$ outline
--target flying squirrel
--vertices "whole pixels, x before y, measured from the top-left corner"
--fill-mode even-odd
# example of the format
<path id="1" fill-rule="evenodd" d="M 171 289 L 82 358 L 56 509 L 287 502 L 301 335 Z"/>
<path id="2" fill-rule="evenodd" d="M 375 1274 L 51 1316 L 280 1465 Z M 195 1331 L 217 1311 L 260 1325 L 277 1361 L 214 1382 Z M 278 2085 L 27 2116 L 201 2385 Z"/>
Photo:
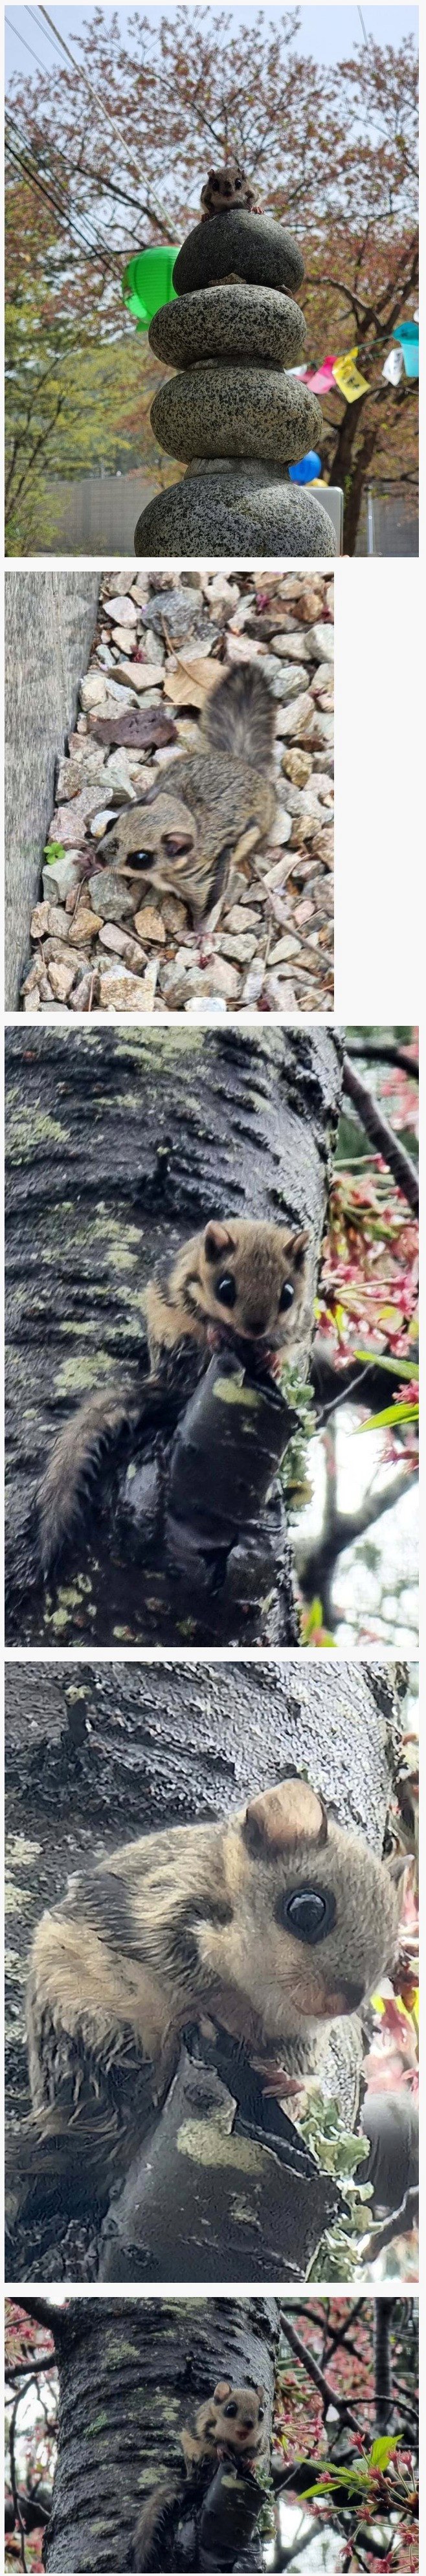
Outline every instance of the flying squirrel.
<path id="1" fill-rule="evenodd" d="M 145 2571 L 160 2566 L 158 2552 L 174 2507 L 180 2497 L 183 2508 L 190 2506 L 193 2487 L 197 2492 L 197 2474 L 209 2465 L 225 2459 L 252 2472 L 268 2450 L 265 2392 L 263 2386 L 235 2388 L 227 2378 L 216 2383 L 212 2398 L 199 2407 L 195 2420 L 195 2431 L 183 2426 L 180 2436 L 186 2471 L 186 2485 L 179 2484 L 176 2478 L 158 2484 L 146 2498 L 137 2521 L 129 2563 L 132 2570 Z"/>
<path id="2" fill-rule="evenodd" d="M 228 212 L 237 207 L 256 213 L 261 211 L 260 205 L 256 200 L 254 191 L 242 165 L 236 161 L 230 161 L 226 164 L 210 170 L 201 192 L 202 222 L 219 214 Z"/>
<path id="3" fill-rule="evenodd" d="M 149 885 L 182 897 L 196 924 L 223 891 L 232 858 L 237 862 L 266 840 L 272 827 L 276 806 L 273 760 L 275 706 L 259 663 L 230 667 L 206 701 L 196 750 L 161 770 L 149 795 L 115 817 L 98 851 L 129 878 L 137 879 L 149 874 Z"/>
<path id="4" fill-rule="evenodd" d="M 28 2053 L 33 2112 L 22 2141 L 23 2171 L 46 2200 L 52 2175 L 56 2197 L 60 2188 L 60 2159 L 75 2206 L 106 2205 L 112 2185 L 123 2176 L 161 2105 L 177 2067 L 183 2034 L 195 2025 L 210 2038 L 218 2027 L 244 2046 L 270 2091 L 283 2092 L 289 2077 L 303 2083 L 306 2070 L 319 2073 L 332 2022 L 359 2011 L 397 1955 L 402 1894 L 393 1870 L 330 1816 L 321 1796 L 302 1778 L 288 1777 L 221 1821 L 180 1826 L 147 1835 L 73 1877 L 62 1900 L 41 1918 L 34 1939 L 27 2000 Z"/>
<path id="5" fill-rule="evenodd" d="M 275 1374 L 293 1347 L 301 1328 L 306 1289 L 306 1255 L 310 1232 L 289 1224 L 230 1218 L 211 1222 L 185 1243 L 170 1266 L 163 1262 L 147 1287 L 146 1312 L 150 1368 L 138 1389 L 124 1381 L 98 1390 L 83 1403 L 58 1437 L 36 1497 L 38 1564 L 45 1578 L 75 1531 L 105 1452 L 125 1431 L 159 1419 L 166 1397 L 175 1395 L 175 1420 L 188 1395 L 187 1363 L 193 1379 L 194 1361 L 202 1368 L 213 1346 L 226 1341 L 270 1373 Z"/>

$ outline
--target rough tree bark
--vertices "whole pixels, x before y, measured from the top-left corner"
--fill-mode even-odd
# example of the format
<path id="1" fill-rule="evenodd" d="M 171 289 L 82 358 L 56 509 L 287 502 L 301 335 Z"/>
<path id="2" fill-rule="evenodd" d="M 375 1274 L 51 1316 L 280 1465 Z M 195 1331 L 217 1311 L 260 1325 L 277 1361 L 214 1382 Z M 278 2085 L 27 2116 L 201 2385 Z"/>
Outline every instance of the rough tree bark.
<path id="1" fill-rule="evenodd" d="M 191 1657 L 177 1663 L 7 1664 L 7 1910 L 12 1932 L 6 1958 L 8 2096 L 19 2167 L 19 2127 L 28 2107 L 23 1992 L 33 1924 L 64 1888 L 68 1873 L 149 1829 L 224 1816 L 281 1777 L 288 1763 L 303 1769 L 346 1827 L 356 1829 L 379 1854 L 382 1849 L 391 1773 L 399 1729 L 399 1693 L 392 1666 L 346 1664 L 333 1658 L 199 1663 Z M 301 2279 L 338 2202 L 336 2187 L 308 2155 L 304 2170 L 300 2133 L 274 2104 L 278 2128 L 250 2154 L 238 2123 L 242 2089 L 241 2053 L 231 2048 L 226 2080 L 213 2075 L 210 2067 L 183 2056 L 154 2137 L 135 2159 L 113 2218 L 113 2233 L 73 2254 L 72 2278 L 93 2279 L 100 2264 L 104 2278 L 149 2281 Z M 325 2090 L 339 2098 L 346 2123 L 356 2120 L 361 2056 L 360 2024 L 352 2019 L 335 2030 L 325 2072 Z M 27 2231 L 7 2267 L 14 2278 L 70 2278 L 66 2210 L 47 2251 Z"/>
<path id="2" fill-rule="evenodd" d="M 172 1254 L 212 1213 L 288 1219 L 310 1226 L 310 1323 L 340 1101 L 342 1051 L 338 1033 L 301 1027 L 291 1030 L 239 1031 L 86 1030 L 60 1034 L 47 1028 L 8 1032 L 8 1308 L 11 1357 L 8 1441 L 13 1526 L 19 1531 L 55 1433 L 89 1388 L 135 1372 L 144 1334 L 144 1290 L 160 1250 Z M 43 1599 L 28 1595 L 9 1628 L 11 1642 L 170 1643 L 298 1643 L 292 1557 L 280 1488 L 250 1524 L 254 1554 L 244 1561 L 217 1520 L 222 1550 L 206 1559 L 199 1542 L 188 1564 L 173 1560 L 164 1535 L 177 1439 L 172 1438 L 161 1468 L 161 1535 L 155 1515 L 145 1561 L 130 1562 L 128 1487 L 124 1487 L 127 1535 L 117 1514 L 117 1480 L 105 1479 L 88 1540 L 71 1550 L 64 1577 Z M 207 1497 L 211 1459 L 210 1430 L 205 1436 Z M 222 1406 L 229 1438 L 237 1408 Z M 309 1331 L 300 1364 L 309 1365 Z"/>
<path id="3" fill-rule="evenodd" d="M 98 2300 L 71 2301 L 66 2311 L 52 2311 L 60 2378 L 59 2442 L 51 2521 L 46 2542 L 46 2571 L 84 2571 L 84 2576 L 123 2569 L 144 2495 L 163 2478 L 182 2471 L 179 2428 L 193 2419 L 198 2406 L 211 2395 L 218 2377 L 227 2376 L 237 2385 L 262 2383 L 265 2387 L 270 2428 L 279 2326 L 278 2308 L 273 2300 L 251 2298 L 231 2300 Z M 257 2537 L 233 2560 L 234 2567 L 258 2569 L 262 2567 L 262 2545 Z M 166 2541 L 164 2549 L 164 2569 L 177 2564 Z M 196 2568 L 200 2564 L 198 2553 L 186 2562 Z"/>

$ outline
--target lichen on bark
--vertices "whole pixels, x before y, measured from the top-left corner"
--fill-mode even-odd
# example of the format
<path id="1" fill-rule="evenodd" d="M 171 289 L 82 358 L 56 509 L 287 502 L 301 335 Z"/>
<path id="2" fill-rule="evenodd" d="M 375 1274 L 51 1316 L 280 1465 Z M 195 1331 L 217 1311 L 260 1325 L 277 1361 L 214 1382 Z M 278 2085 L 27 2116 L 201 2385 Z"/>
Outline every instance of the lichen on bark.
<path id="1" fill-rule="evenodd" d="M 134 1030 L 125 1037 L 112 1028 L 58 1032 L 47 1028 L 7 1033 L 7 1075 L 11 1105 L 8 1129 L 8 1307 L 10 1352 L 8 1450 L 12 1547 L 26 1559 L 21 1533 L 52 1442 L 79 1396 L 123 1372 L 135 1382 L 144 1348 L 144 1291 L 160 1251 L 174 1253 L 212 1214 L 290 1220 L 309 1225 L 311 1318 L 339 1109 L 342 1050 L 338 1033 L 318 1027 L 255 1031 Z M 234 1563 L 231 1581 L 206 1586 L 203 1551 L 190 1566 L 180 1608 L 167 1549 L 163 1477 L 159 1530 L 135 1576 L 129 1562 L 128 1533 L 117 1520 L 116 1491 L 104 1478 L 100 1506 L 49 1594 L 23 1597 L 10 1615 L 10 1642 L 77 1643 L 297 1643 L 298 1625 L 292 1558 L 282 1497 L 259 1518 L 259 1563 Z M 310 1336 L 307 1332 L 300 1365 L 308 1369 Z"/>

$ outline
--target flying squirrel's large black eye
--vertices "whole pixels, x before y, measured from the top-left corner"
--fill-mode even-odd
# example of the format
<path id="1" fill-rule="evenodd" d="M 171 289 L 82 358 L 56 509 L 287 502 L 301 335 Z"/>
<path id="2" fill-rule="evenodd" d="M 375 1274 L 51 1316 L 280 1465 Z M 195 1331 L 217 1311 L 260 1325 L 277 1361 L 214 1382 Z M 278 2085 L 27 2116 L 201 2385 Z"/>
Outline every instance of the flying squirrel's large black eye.
<path id="1" fill-rule="evenodd" d="M 334 1925 L 336 1914 L 336 1901 L 332 1891 L 303 1886 L 279 1900 L 276 1910 L 276 1917 L 283 1925 L 287 1925 L 293 1936 L 311 1946 L 315 1945 L 327 1935 Z"/>
<path id="2" fill-rule="evenodd" d="M 280 1311 L 287 1309 L 293 1304 L 295 1292 L 294 1287 L 289 1279 L 283 1285 L 280 1296 L 279 1307 Z"/>
<path id="3" fill-rule="evenodd" d="M 229 2401 L 222 2410 L 226 2418 L 235 2418 L 237 2414 L 237 2405 L 235 2401 Z"/>
<path id="4" fill-rule="evenodd" d="M 236 1299 L 236 1286 L 234 1277 L 229 1273 L 225 1272 L 216 1285 L 215 1294 L 217 1299 L 230 1309 L 234 1307 Z"/>

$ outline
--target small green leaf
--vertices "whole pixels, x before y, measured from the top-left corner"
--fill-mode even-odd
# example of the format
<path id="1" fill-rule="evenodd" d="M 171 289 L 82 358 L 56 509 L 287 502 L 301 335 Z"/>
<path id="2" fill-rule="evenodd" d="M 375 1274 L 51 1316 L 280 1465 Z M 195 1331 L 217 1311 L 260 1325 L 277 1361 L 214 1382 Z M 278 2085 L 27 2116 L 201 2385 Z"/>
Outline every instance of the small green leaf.
<path id="1" fill-rule="evenodd" d="M 391 1426 L 400 1422 L 418 1421 L 419 1415 L 419 1407 L 417 1402 L 407 1403 L 402 1402 L 393 1404 L 374 1416 L 370 1417 L 369 1421 L 357 1426 L 357 1434 L 371 1431 L 383 1427 Z"/>
<path id="2" fill-rule="evenodd" d="M 397 2444 L 401 2439 L 400 2433 L 392 2436 L 381 2436 L 376 2438 L 373 2443 L 370 2454 L 370 2466 L 385 2470 Z"/>
<path id="3" fill-rule="evenodd" d="M 406 1379 L 410 1381 L 419 1379 L 419 1367 L 413 1361 L 398 1359 L 393 1359 L 373 1349 L 369 1351 L 356 1348 L 353 1354 L 357 1361 L 377 1366 L 395 1375 L 401 1380 Z"/>

